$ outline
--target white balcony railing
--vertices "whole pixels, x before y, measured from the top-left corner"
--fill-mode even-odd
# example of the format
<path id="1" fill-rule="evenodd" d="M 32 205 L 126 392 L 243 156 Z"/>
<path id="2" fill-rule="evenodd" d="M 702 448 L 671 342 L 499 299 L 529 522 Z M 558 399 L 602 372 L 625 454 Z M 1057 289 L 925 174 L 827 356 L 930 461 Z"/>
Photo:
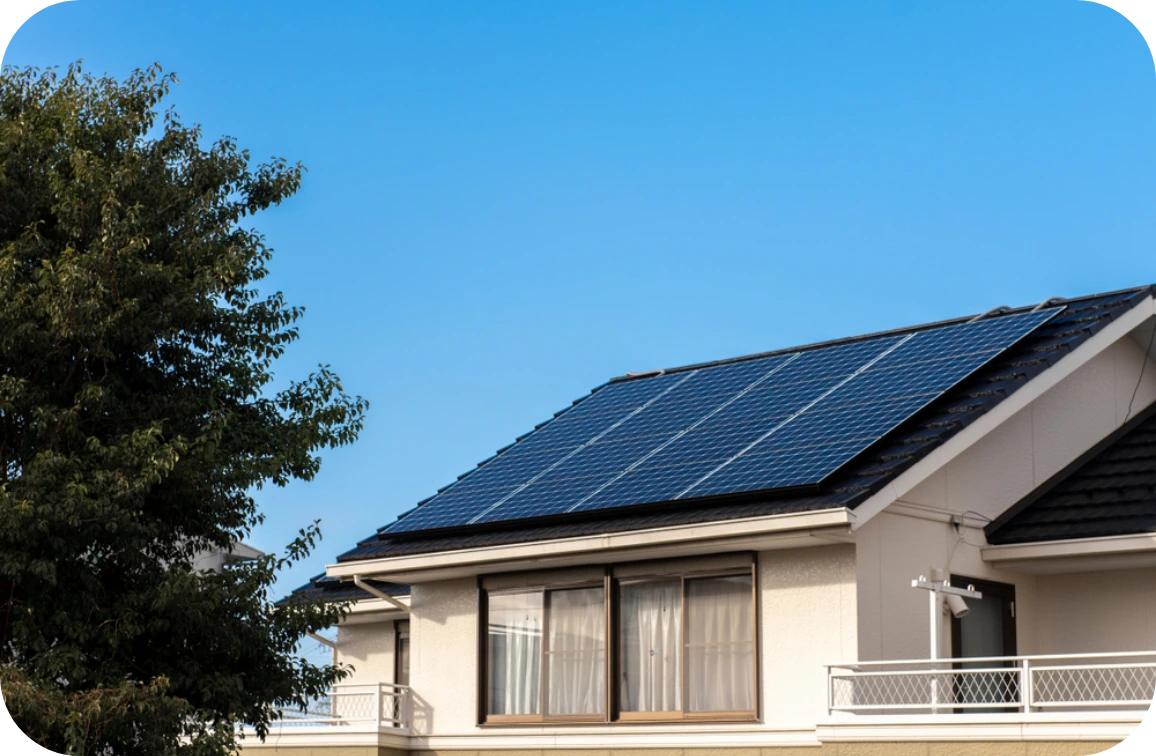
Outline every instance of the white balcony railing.
<path id="1" fill-rule="evenodd" d="M 322 697 L 311 703 L 307 709 L 283 709 L 279 726 L 283 728 L 327 727 L 340 727 L 379 730 L 383 728 L 404 731 L 409 731 L 411 720 L 410 689 L 406 686 L 375 682 L 363 683 L 341 683 L 334 685 L 327 696 Z"/>
<path id="2" fill-rule="evenodd" d="M 1123 711 L 1147 709 L 1156 694 L 1156 652 L 1119 653 L 863 662 L 827 666 L 829 713 L 842 712 L 869 714 L 1031 713 L 1047 711 Z"/>

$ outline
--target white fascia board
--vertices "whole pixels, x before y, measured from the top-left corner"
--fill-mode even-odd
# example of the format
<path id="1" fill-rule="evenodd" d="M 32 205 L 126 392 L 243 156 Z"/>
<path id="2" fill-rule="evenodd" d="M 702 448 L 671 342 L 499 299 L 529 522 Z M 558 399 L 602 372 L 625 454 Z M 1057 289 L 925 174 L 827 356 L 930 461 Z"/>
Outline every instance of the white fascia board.
<path id="1" fill-rule="evenodd" d="M 1041 373 L 972 423 L 957 433 L 856 508 L 852 529 L 856 530 L 880 512 L 903 497 L 938 470 L 965 451 L 1099 354 L 1156 314 L 1156 302 L 1149 295 L 1130 310 L 1119 317 L 1055 364 Z"/>
<path id="2" fill-rule="evenodd" d="M 1070 572 L 1086 572 L 1156 565 L 1156 533 L 1131 535 L 992 546 L 981 548 L 981 556 L 984 561 L 1001 569 L 1038 574 L 1052 574 Z"/>
<path id="3" fill-rule="evenodd" d="M 350 578 L 354 575 L 403 583 L 425 582 L 479 574 L 497 569 L 539 569 L 589 564 L 591 558 L 626 560 L 682 556 L 729 551 L 785 547 L 784 539 L 789 539 L 789 546 L 822 545 L 847 534 L 854 517 L 848 509 L 841 507 L 823 510 L 578 537 L 341 563 L 328 566 L 325 573 L 331 577 Z"/>

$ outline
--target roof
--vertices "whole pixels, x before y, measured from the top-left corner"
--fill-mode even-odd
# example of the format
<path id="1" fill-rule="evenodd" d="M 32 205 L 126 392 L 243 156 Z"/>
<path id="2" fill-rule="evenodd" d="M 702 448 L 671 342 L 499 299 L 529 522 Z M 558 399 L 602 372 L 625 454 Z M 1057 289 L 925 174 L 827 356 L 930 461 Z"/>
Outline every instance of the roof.
<path id="1" fill-rule="evenodd" d="M 322 573 L 311 578 L 309 583 L 294 590 L 289 596 L 282 599 L 278 603 L 319 599 L 329 602 L 366 600 L 377 598 L 351 582 L 329 577 Z M 381 592 L 391 596 L 410 596 L 410 586 L 367 578 L 365 581 Z"/>
<path id="2" fill-rule="evenodd" d="M 1046 306 L 1061 306 L 1063 311 L 885 436 L 872 450 L 838 471 L 817 491 L 776 496 L 773 491 L 751 496 L 729 496 L 589 512 L 564 521 L 527 523 L 496 528 L 476 528 L 455 534 L 437 535 L 421 532 L 394 534 L 379 530 L 337 559 L 346 562 L 618 532 L 836 508 L 855 508 L 950 438 L 985 414 L 1155 291 L 1156 287 L 1145 287 L 1066 300 L 1049 300 L 1041 305 L 1011 309 L 1002 307 L 977 317 L 998 318 Z M 313 597 L 335 600 L 366 598 L 366 593 L 337 579 L 319 576 L 294 593 L 294 597 Z M 966 318 L 891 332 L 912 332 L 933 326 L 970 320 Z M 1134 506 L 1134 520 L 1126 527 L 1139 527 L 1144 514 Z M 1026 518 L 1030 516 L 1026 505 L 1015 510 Z M 1086 524 L 1081 531 L 1087 534 L 1092 526 Z M 389 590 L 408 591 L 404 585 Z M 1116 514 L 1117 521 L 1128 515 Z"/>
<path id="3" fill-rule="evenodd" d="M 487 529 L 477 528 L 451 535 L 376 532 L 337 559 L 342 562 L 605 533 L 843 507 L 854 508 L 940 445 L 1008 397 L 1125 312 L 1153 293 L 1154 287 L 1145 287 L 1067 300 L 1049 300 L 1041 305 L 997 309 L 976 317 L 999 318 L 1047 306 L 1059 306 L 1064 309 L 1052 319 L 888 434 L 874 449 L 835 474 L 819 491 L 785 496 L 764 492 L 754 496 L 730 496 L 590 512 L 563 522 L 528 523 Z M 912 327 L 890 333 L 904 333 L 966 320 L 962 319 Z M 872 338 L 879 334 L 870 334 L 856 339 Z M 856 340 L 846 339 L 824 345 Z"/>
<path id="4" fill-rule="evenodd" d="M 996 545 L 1128 535 L 1156 532 L 1156 408 L 1149 408 L 1011 508 L 987 528 L 988 542 Z"/>

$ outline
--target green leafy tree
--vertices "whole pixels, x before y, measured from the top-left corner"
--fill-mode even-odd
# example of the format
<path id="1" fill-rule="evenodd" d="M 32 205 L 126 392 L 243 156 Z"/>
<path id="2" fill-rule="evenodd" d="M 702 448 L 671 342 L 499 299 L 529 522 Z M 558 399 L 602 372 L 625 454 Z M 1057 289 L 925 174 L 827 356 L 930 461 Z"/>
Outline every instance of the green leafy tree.
<path id="1" fill-rule="evenodd" d="M 302 601 L 275 609 L 269 591 L 280 569 L 306 555 L 319 536 L 315 522 L 280 556 L 271 556 L 216 574 L 194 572 L 193 557 L 202 550 L 227 549 L 262 521 L 252 494 L 264 485 L 311 479 L 319 471 L 319 451 L 354 442 L 368 404 L 349 396 L 327 366 L 276 393 L 270 385 L 272 364 L 298 336 L 294 325 L 303 311 L 258 291 L 272 253 L 248 217 L 286 199 L 298 189 L 303 169 L 280 160 L 258 165 L 228 137 L 203 148 L 201 130 L 158 108 L 176 79 L 156 66 L 120 81 L 85 74 L 77 63 L 65 72 L 9 68 L 0 73 L 0 689 L 23 731 L 47 748 L 75 754 L 219 754 L 233 751 L 236 727 L 247 722 L 263 736 L 280 706 L 301 705 L 343 675 L 342 669 L 311 664 L 296 653 L 303 634 L 335 624 L 346 608 Z"/>

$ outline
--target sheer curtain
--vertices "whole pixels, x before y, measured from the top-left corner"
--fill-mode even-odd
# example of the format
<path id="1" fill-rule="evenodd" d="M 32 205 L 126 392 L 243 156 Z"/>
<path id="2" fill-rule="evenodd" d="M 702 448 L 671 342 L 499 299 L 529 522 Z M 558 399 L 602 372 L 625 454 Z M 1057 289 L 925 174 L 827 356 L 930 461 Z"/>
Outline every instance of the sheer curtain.
<path id="1" fill-rule="evenodd" d="M 601 714 L 605 708 L 605 613 L 604 588 L 593 588 L 552 591 L 548 593 L 549 621 L 547 644 L 548 672 L 548 713 L 562 715 Z"/>
<path id="2" fill-rule="evenodd" d="M 541 674 L 543 599 L 542 592 L 491 595 L 489 599 L 488 626 L 489 663 L 489 713 L 497 715 L 541 714 Z"/>
<path id="3" fill-rule="evenodd" d="M 753 601 L 751 577 L 747 575 L 687 580 L 687 653 L 689 710 L 698 712 L 715 711 L 748 711 L 754 709 L 753 660 Z"/>
<path id="4" fill-rule="evenodd" d="M 622 584 L 620 591 L 620 628 L 621 642 L 620 665 L 620 694 L 622 711 L 631 712 L 681 711 L 681 650 L 682 602 L 680 581 Z"/>

